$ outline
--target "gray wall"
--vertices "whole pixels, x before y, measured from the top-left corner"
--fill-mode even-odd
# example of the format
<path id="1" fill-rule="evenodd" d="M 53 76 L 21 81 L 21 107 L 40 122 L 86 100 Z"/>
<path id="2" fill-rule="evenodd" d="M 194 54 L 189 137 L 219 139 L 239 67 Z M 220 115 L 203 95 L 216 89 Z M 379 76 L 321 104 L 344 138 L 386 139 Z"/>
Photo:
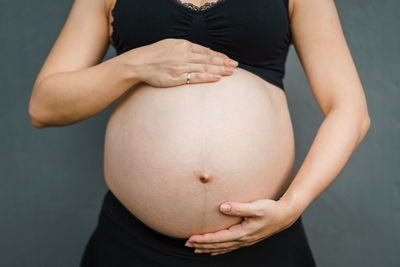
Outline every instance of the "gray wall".
<path id="1" fill-rule="evenodd" d="M 103 179 L 103 145 L 105 129 L 110 107 L 93 117 L 71 126 L 37 129 L 32 126 L 27 113 L 28 102 L 35 77 L 64 23 L 73 1 L 21 1 L 1 0 L 0 18 L 1 54 L 0 73 L 1 77 L 0 104 L 0 149 L 1 184 L 0 189 L 0 266 L 77 266 L 85 245 L 96 223 L 101 201 L 106 189 Z M 306 209 L 303 218 L 312 250 L 319 266 L 364 266 L 400 266 L 400 255 L 395 253 L 400 247 L 400 177 L 398 168 L 400 164 L 400 126 L 399 35 L 394 32 L 400 25 L 400 1 L 356 0 L 351 1 L 337 0 L 337 5 L 346 37 L 366 93 L 372 124 L 368 134 L 334 183 Z M 311 92 L 295 51 L 291 46 L 287 64 L 286 88 L 295 132 L 298 169 L 322 121 L 322 115 Z M 115 52 L 111 47 L 105 59 L 115 56 Z"/>

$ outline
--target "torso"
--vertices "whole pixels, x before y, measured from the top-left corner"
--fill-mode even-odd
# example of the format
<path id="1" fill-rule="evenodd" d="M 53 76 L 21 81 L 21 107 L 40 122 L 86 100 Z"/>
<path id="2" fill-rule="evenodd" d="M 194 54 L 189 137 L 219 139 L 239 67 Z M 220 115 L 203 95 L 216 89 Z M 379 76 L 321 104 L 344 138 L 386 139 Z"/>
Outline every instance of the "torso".
<path id="1" fill-rule="evenodd" d="M 214 232 L 240 222 L 242 218 L 224 215 L 218 210 L 221 203 L 225 201 L 234 201 L 247 202 L 262 198 L 277 199 L 283 194 L 293 177 L 295 155 L 293 130 L 285 93 L 282 89 L 241 68 L 236 68 L 231 76 L 224 76 L 216 83 L 188 84 L 165 88 L 156 88 L 140 82 L 131 88 L 115 102 L 108 122 L 105 139 L 104 164 L 104 173 L 106 184 L 122 203 L 137 217 L 147 225 L 157 231 L 170 236 L 185 238 L 197 233 Z M 205 2 L 192 2 L 200 5 Z M 115 0 L 110 1 L 110 8 Z"/>

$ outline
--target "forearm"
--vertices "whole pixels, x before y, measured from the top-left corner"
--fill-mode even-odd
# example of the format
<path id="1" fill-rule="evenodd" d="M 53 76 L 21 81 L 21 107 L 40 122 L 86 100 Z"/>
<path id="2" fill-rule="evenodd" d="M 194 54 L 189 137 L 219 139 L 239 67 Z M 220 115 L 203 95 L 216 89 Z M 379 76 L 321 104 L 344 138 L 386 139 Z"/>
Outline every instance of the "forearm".
<path id="1" fill-rule="evenodd" d="M 33 90 L 29 106 L 29 114 L 38 127 L 67 125 L 72 124 L 92 116 L 104 109 L 136 83 L 140 80 L 136 74 L 134 69 L 126 64 L 117 56 L 94 66 L 80 70 L 68 72 L 56 73 L 47 77 L 37 84 Z"/>
<path id="2" fill-rule="evenodd" d="M 281 199 L 288 200 L 297 212 L 301 214 L 313 200 L 314 200 L 334 181 L 366 134 L 370 124 L 368 115 L 353 115 L 358 113 L 344 108 L 337 108 L 328 113 L 321 125 L 311 146 L 299 170 L 294 179 L 284 194 Z"/>

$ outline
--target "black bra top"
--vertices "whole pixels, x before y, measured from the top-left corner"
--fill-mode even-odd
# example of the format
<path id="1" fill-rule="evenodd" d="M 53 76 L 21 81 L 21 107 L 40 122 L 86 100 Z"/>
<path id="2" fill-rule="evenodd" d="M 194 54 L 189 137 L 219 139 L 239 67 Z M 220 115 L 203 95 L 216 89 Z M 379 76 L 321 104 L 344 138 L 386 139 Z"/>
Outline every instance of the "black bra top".
<path id="1" fill-rule="evenodd" d="M 131 49 L 150 44 L 166 38 L 176 38 L 185 39 L 223 53 L 240 63 L 238 67 L 248 70 L 268 82 L 284 90 L 283 79 L 285 72 L 285 63 L 291 39 L 290 23 L 288 11 L 288 0 L 216 0 L 207 3 L 200 7 L 190 3 L 179 0 L 116 0 L 111 13 L 113 18 L 111 39 L 118 55 Z"/>

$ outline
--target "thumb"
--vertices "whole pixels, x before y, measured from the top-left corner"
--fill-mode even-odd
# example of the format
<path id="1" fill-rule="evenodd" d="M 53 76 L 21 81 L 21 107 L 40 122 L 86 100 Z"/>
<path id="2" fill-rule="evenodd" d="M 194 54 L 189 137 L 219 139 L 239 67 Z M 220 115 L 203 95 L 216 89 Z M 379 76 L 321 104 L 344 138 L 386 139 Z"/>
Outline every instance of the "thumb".
<path id="1" fill-rule="evenodd" d="M 255 203 L 250 202 L 250 203 L 230 202 L 226 202 L 220 205 L 220 211 L 225 214 L 236 216 L 243 216 L 241 217 L 250 216 L 258 216 L 262 215 L 258 204 L 256 207 Z"/>

